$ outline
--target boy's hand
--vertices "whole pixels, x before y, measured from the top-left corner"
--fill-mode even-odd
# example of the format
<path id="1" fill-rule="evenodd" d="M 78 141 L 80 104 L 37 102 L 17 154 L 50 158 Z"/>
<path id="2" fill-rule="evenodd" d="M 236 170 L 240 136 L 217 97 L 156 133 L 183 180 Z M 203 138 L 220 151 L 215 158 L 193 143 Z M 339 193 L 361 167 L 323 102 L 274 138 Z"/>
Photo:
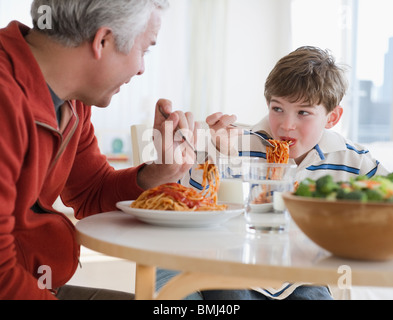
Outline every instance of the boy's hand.
<path id="1" fill-rule="evenodd" d="M 212 137 L 212 141 L 215 146 L 220 153 L 227 155 L 237 155 L 237 148 L 238 138 L 242 133 L 242 129 L 232 127 L 231 124 L 233 124 L 237 121 L 237 117 L 234 115 L 226 115 L 222 113 L 216 113 L 211 115 L 206 119 L 206 123 L 209 125 L 210 131 Z"/>

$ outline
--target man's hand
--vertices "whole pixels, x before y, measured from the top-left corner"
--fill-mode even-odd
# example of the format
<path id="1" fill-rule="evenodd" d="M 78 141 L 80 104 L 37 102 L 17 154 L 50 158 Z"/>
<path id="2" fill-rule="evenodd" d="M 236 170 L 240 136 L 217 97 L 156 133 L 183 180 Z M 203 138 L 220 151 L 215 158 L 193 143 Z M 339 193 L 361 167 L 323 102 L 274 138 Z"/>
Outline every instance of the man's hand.
<path id="1" fill-rule="evenodd" d="M 191 147 L 183 140 L 181 134 L 185 137 L 190 144 L 194 146 L 196 142 L 196 131 L 199 127 L 194 121 L 193 113 L 184 113 L 180 111 L 172 112 L 172 103 L 167 100 L 159 100 L 156 107 L 154 126 L 154 143 L 158 155 L 158 159 L 153 164 L 147 165 L 139 171 L 138 182 L 140 187 L 146 190 L 165 183 L 176 182 L 180 180 L 191 168 L 195 162 L 195 154 Z M 162 113 L 170 116 L 167 119 Z"/>
<path id="2" fill-rule="evenodd" d="M 219 152 L 226 155 L 237 154 L 236 146 L 238 141 L 238 137 L 242 134 L 242 130 L 237 128 L 231 127 L 231 125 L 237 121 L 237 117 L 234 115 L 225 115 L 221 113 L 215 113 L 210 116 L 206 119 L 206 123 L 209 125 L 210 131 L 212 137 L 212 141 L 216 148 Z"/>

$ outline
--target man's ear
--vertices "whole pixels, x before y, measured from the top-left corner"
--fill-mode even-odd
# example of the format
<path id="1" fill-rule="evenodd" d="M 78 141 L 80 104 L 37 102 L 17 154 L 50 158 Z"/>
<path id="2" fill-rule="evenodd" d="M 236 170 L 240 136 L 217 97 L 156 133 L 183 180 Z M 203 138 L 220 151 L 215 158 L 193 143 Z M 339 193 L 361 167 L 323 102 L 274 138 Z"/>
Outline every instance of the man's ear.
<path id="1" fill-rule="evenodd" d="M 92 43 L 92 47 L 94 58 L 98 60 L 101 59 L 103 52 L 104 49 L 107 48 L 111 40 L 113 40 L 113 35 L 111 29 L 110 29 L 106 27 L 102 27 L 97 31 Z"/>
<path id="2" fill-rule="evenodd" d="M 334 110 L 328 115 L 328 119 L 327 123 L 325 127 L 326 129 L 330 129 L 334 127 L 340 120 L 343 114 L 343 108 L 340 106 L 336 106 Z"/>

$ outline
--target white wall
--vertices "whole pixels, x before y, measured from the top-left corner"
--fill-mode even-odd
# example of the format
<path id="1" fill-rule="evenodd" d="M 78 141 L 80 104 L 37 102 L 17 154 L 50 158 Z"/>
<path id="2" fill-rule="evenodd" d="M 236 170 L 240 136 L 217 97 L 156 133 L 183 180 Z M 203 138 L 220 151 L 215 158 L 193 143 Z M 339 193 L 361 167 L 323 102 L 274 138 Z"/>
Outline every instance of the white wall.
<path id="1" fill-rule="evenodd" d="M 32 0 L 13 0 L 15 1 L 7 0 L 0 0 L 0 28 L 6 27 L 11 20 L 17 20 L 29 26 L 32 25 L 30 13 L 30 9 Z"/>
<path id="2" fill-rule="evenodd" d="M 162 28 L 159 34 L 157 45 L 150 50 L 145 59 L 146 70 L 144 74 L 133 78 L 129 84 L 122 87 L 120 93 L 114 96 L 109 107 L 105 109 L 94 108 L 92 118 L 103 153 L 109 153 L 111 149 L 111 143 L 114 138 L 121 138 L 125 144 L 124 152 L 129 153 L 131 149 L 130 128 L 131 124 L 146 124 L 152 126 L 154 117 L 155 105 L 159 98 L 171 99 L 175 109 L 187 110 L 187 84 L 188 42 L 187 35 L 188 1 L 182 0 L 171 0 L 171 7 L 163 16 Z"/>

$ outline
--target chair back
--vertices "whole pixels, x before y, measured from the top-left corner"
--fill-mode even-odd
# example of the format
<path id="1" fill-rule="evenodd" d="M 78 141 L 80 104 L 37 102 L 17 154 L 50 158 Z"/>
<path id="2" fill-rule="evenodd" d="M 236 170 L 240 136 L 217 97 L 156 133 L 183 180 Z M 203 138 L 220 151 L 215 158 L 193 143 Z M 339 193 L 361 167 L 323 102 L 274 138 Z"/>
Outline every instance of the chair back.
<path id="1" fill-rule="evenodd" d="M 154 147 L 153 136 L 153 128 L 149 127 L 146 125 L 132 125 L 131 128 L 132 153 L 133 161 L 133 166 L 138 166 L 145 163 L 155 160 L 158 156 Z"/>

